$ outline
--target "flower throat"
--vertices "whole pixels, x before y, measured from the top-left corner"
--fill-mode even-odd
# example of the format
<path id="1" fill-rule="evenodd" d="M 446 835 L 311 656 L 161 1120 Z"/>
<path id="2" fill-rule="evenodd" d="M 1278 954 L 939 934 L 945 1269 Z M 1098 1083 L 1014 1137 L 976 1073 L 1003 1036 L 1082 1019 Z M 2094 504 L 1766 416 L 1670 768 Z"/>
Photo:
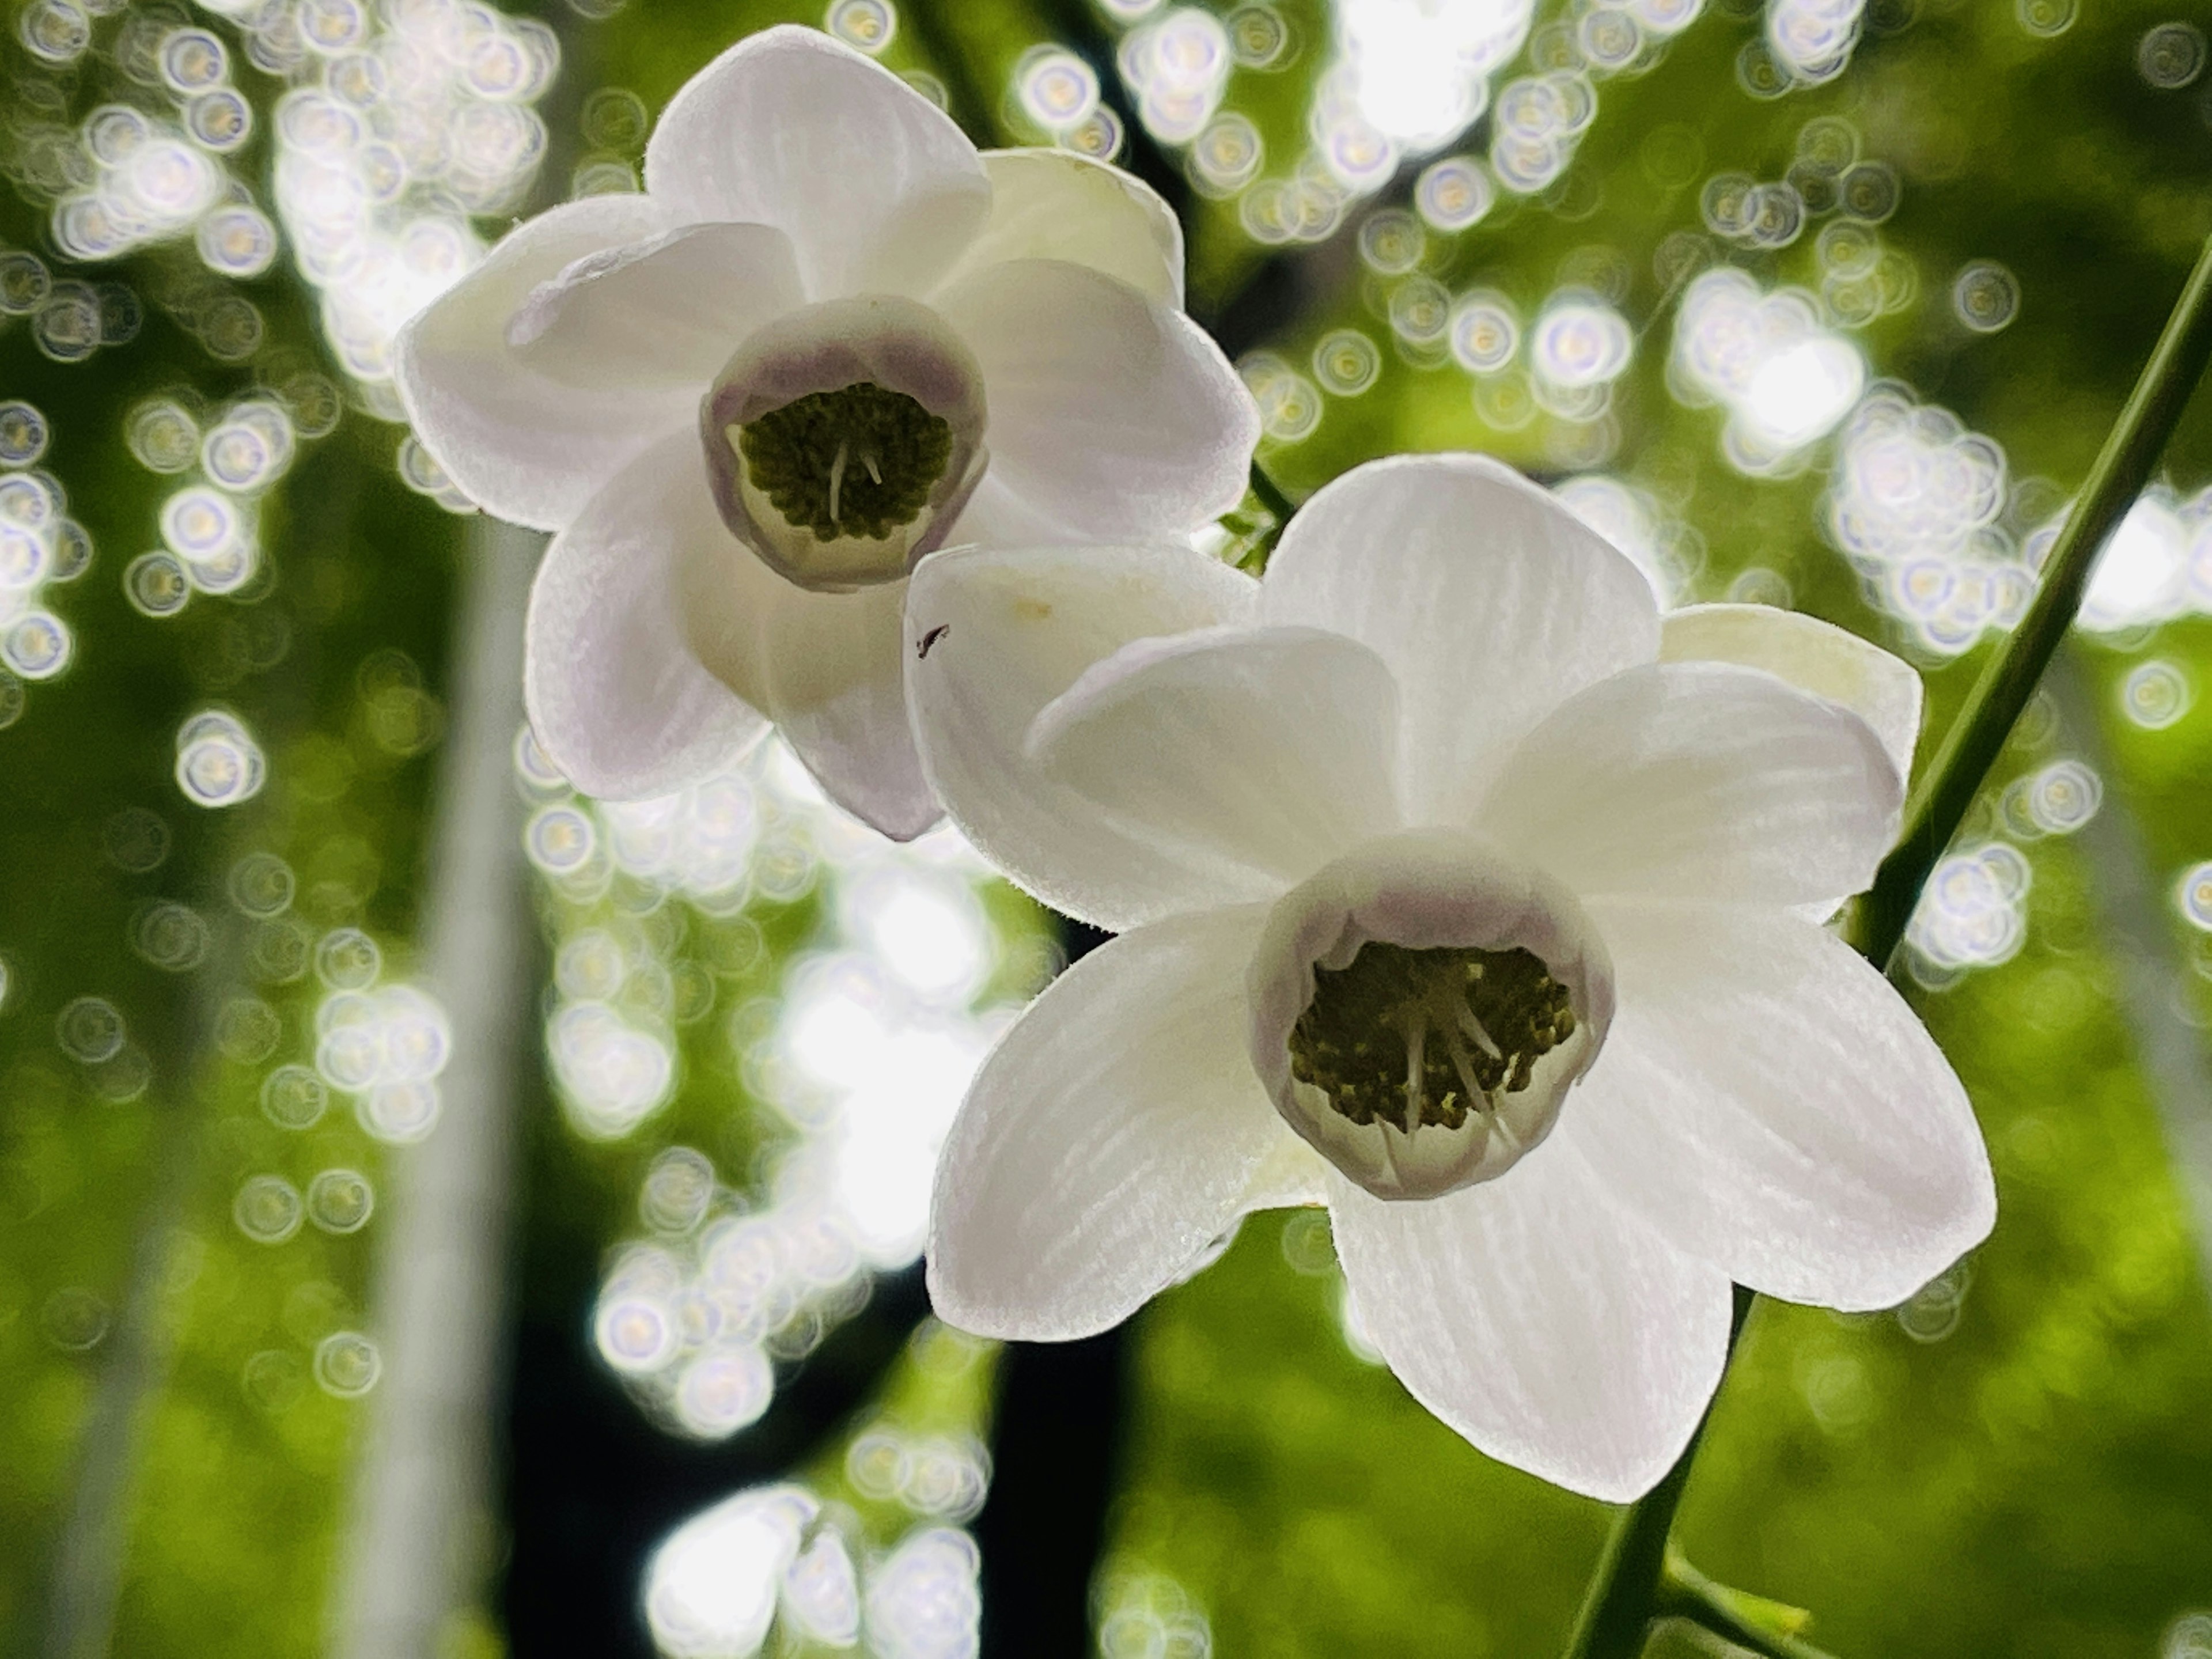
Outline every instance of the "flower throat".
<path id="1" fill-rule="evenodd" d="M 1528 1089 L 1537 1061 L 1573 1036 L 1577 1024 L 1567 991 L 1534 954 L 1522 948 L 1493 951 L 1471 947 L 1414 949 L 1370 940 L 1343 969 L 1315 969 L 1315 994 L 1288 1039 L 1292 1075 L 1323 1091 L 1338 1114 L 1361 1126 L 1383 1121 L 1408 1134 L 1423 1124 L 1459 1129 L 1471 1110 L 1486 1111 L 1499 1094 Z"/>
<path id="2" fill-rule="evenodd" d="M 745 424 L 725 428 L 725 436 L 747 467 L 752 482 L 791 526 L 808 528 L 821 543 L 854 537 L 880 540 L 917 519 L 946 468 L 953 445 L 951 425 L 911 397 L 865 380 L 835 389 L 806 394 Z"/>

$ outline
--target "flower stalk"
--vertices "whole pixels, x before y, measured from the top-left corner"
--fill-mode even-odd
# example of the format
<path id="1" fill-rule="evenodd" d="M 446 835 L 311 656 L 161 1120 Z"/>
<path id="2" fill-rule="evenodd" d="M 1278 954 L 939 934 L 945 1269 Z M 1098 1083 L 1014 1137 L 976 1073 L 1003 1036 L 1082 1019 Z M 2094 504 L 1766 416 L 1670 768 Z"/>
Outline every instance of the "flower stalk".
<path id="1" fill-rule="evenodd" d="M 1905 829 L 1862 904 L 1856 943 L 1870 961 L 1885 969 L 1899 944 L 1929 874 L 1953 837 L 2080 608 L 2097 556 L 2140 494 L 2212 357 L 2212 239 L 2209 239 L 2146 366 L 2090 471 L 2080 496 L 2049 556 L 2039 589 L 2023 621 L 1990 659 L 1906 808 Z"/>
<path id="2" fill-rule="evenodd" d="M 1811 1620 L 1806 1611 L 1746 1594 L 1709 1578 L 1670 1549 L 1664 1564 L 1656 1609 L 1658 1616 L 1681 1618 L 1763 1659 L 1832 1659 L 1826 1652 L 1801 1639 L 1799 1634 Z"/>
<path id="3" fill-rule="evenodd" d="M 1990 659 L 1906 808 L 1905 830 L 1861 905 L 1852 941 L 1876 967 L 1888 967 L 1929 874 L 1951 839 L 2077 614 L 2098 555 L 2142 489 L 2212 358 L 2212 239 L 2209 239 L 2142 374 L 2094 464 L 2081 495 L 2046 562 L 2044 579 L 2026 617 Z M 1820 1659 L 1793 1637 L 1759 1632 L 1710 1592 L 1718 1589 L 1668 1553 L 1667 1540 L 1705 1425 L 1702 1422 L 1675 1465 L 1651 1492 L 1623 1511 L 1601 1556 L 1567 1652 L 1567 1659 L 1632 1659 L 1643 1650 L 1651 1620 L 1670 1615 L 1688 1617 L 1756 1652 L 1791 1659 Z M 1754 1295 L 1739 1285 L 1731 1353 Z M 1735 1619 L 1744 1635 L 1714 1621 Z"/>

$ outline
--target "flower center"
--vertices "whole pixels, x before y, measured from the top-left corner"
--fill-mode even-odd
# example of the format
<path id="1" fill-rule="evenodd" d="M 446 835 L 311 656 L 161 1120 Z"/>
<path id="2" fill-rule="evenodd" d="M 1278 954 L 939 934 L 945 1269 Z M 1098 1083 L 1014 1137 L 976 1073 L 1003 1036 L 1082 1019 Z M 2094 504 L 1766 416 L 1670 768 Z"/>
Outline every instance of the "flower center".
<path id="1" fill-rule="evenodd" d="M 729 529 L 756 556 L 786 580 L 811 592 L 841 592 L 903 580 L 915 562 L 945 542 L 987 470 L 987 411 L 980 364 L 945 319 L 918 302 L 892 295 L 858 295 L 819 303 L 775 318 L 738 345 L 701 402 L 699 428 L 714 507 Z"/>
<path id="2" fill-rule="evenodd" d="M 1314 997 L 1293 1026 L 1288 1040 L 1292 1076 L 1321 1090 L 1338 1115 L 1359 1126 L 1384 1122 L 1408 1135 L 1425 1124 L 1457 1131 L 1474 1112 L 1492 1117 L 1503 1096 L 1528 1090 L 1538 1060 L 1569 1039 L 1577 1028 L 1568 991 L 1528 950 L 1452 947 L 1415 949 L 1370 939 L 1343 969 L 1314 968 Z"/>
<path id="3" fill-rule="evenodd" d="M 822 544 L 852 537 L 881 541 L 920 516 L 947 467 L 954 444 L 951 424 L 904 393 L 863 380 L 838 388 L 810 393 L 723 432 L 754 484 L 793 528 L 810 530 Z"/>

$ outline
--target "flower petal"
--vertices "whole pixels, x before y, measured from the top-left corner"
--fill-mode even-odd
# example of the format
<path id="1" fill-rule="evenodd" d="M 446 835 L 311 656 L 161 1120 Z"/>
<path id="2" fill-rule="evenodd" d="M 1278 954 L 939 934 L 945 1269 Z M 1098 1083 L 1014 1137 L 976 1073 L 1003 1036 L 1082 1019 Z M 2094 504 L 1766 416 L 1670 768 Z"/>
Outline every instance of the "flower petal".
<path id="1" fill-rule="evenodd" d="M 1012 259 L 1036 258 L 1068 261 L 1125 281 L 1159 303 L 1180 309 L 1183 303 L 1184 242 L 1179 222 L 1156 191 L 1130 173 L 1073 152 L 1053 148 L 985 151 L 981 158 L 994 190 L 990 214 L 981 233 L 945 279 L 949 286 L 973 270 Z"/>
<path id="2" fill-rule="evenodd" d="M 1565 700 L 1605 677 L 1656 657 L 1658 612 L 1648 582 L 1635 566 L 1548 493 L 1489 457 L 1452 454 L 1396 457 L 1357 467 L 1317 493 L 1294 517 L 1268 565 L 1261 602 L 1264 620 L 1330 628 L 1372 646 L 1391 666 L 1402 688 L 1401 778 L 1412 823 L 1463 823 L 1517 740 Z"/>
<path id="3" fill-rule="evenodd" d="M 983 1064 L 947 1139 L 938 1171 L 928 1259 L 929 1290 L 939 1316 L 976 1334 L 1030 1340 L 1073 1340 L 1113 1326 L 1182 1273 L 1243 1211 L 1291 1136 L 1254 1078 L 1240 1042 L 1244 962 L 1265 910 L 1241 906 L 1160 921 L 1111 940 L 1073 965 L 1023 1014 Z"/>
<path id="4" fill-rule="evenodd" d="M 881 65 L 816 30 L 782 25 L 739 40 L 687 82 L 665 109 L 647 145 L 644 173 L 650 196 L 667 204 L 679 222 L 710 220 L 773 224 L 792 236 L 809 298 L 819 300 L 865 291 L 926 294 L 975 234 L 989 210 L 990 188 L 975 149 L 945 113 Z"/>
<path id="5" fill-rule="evenodd" d="M 907 584 L 900 580 L 847 592 L 811 592 L 786 580 L 726 529 L 702 483 L 681 495 L 682 533 L 678 575 L 684 637 L 709 673 L 774 720 L 801 761 L 836 804 L 888 836 L 907 841 L 927 830 L 940 816 L 921 768 L 904 704 L 902 614 Z M 691 451 L 703 479 L 696 438 Z"/>
<path id="6" fill-rule="evenodd" d="M 923 559 L 908 584 L 905 665 L 908 700 L 925 773 L 948 813 L 983 854 L 1030 892 L 1061 911 L 1117 933 L 1175 912 L 1210 907 L 1218 897 L 1198 875 L 1106 822 L 1087 798 L 1042 777 L 1025 753 L 1024 738 L 1035 716 L 1086 669 L 1133 640 L 1235 623 L 1249 615 L 1257 591 L 1250 578 L 1188 548 L 943 550 Z"/>
<path id="7" fill-rule="evenodd" d="M 1379 1200 L 1336 1177 L 1330 1200 L 1338 1251 L 1362 1322 L 1397 1376 L 1423 1405 L 1486 1454 L 1578 1492 L 1622 1502 L 1648 1492 L 1682 1451 L 1717 1385 L 1725 1363 L 1732 1297 L 1726 1274 L 1680 1254 L 1616 1199 L 1573 1150 L 1554 1137 L 1500 1178 L 1437 1200 Z"/>
<path id="8" fill-rule="evenodd" d="M 935 303 L 967 340 L 982 366 L 990 413 L 991 475 L 1067 538 L 1106 541 L 1180 534 L 1208 523 L 1241 501 L 1260 422 L 1251 396 L 1212 340 L 1184 316 L 1115 277 L 1060 259 L 1020 258 L 975 269 L 942 291 Z"/>
<path id="9" fill-rule="evenodd" d="M 456 483 L 485 510 L 516 524 L 557 531 L 657 438 L 695 422 L 698 390 L 625 384 L 569 385 L 508 344 L 507 326 L 539 285 L 555 279 L 574 261 L 658 234 L 670 228 L 665 210 L 643 197 L 607 194 L 557 206 L 514 229 L 468 276 L 406 324 L 393 344 L 392 361 L 396 389 L 419 438 Z"/>
<path id="10" fill-rule="evenodd" d="M 1026 745 L 1044 779 L 1084 795 L 1120 830 L 1204 879 L 1227 899 L 1272 898 L 1359 842 L 1395 830 L 1398 817 L 1392 767 L 1398 690 L 1382 659 L 1359 643 L 1316 629 L 1219 629 L 1133 642 L 1092 667 L 1037 715 Z"/>
<path id="11" fill-rule="evenodd" d="M 704 471 L 696 439 L 688 431 L 655 444 L 599 493 L 548 550 L 533 586 L 527 625 L 526 694 L 532 726 L 549 755 L 577 787 L 591 794 L 623 799 L 666 792 L 733 760 L 767 731 L 767 719 L 708 671 L 689 645 L 684 623 L 678 569 L 688 536 L 726 536 L 707 499 Z"/>
<path id="12" fill-rule="evenodd" d="M 1753 907 L 1609 904 L 1595 913 L 1613 957 L 1619 1000 L 1614 1026 L 1596 1065 L 1569 1102 L 1559 1127 L 1606 1181 L 1674 1243 L 1752 1287 L 1788 1299 L 1854 1310 L 1893 1306 L 1942 1271 L 1989 1234 L 1996 1201 L 1986 1151 L 1966 1094 L 1933 1039 L 1885 978 L 1842 941 L 1806 920 Z"/>
<path id="13" fill-rule="evenodd" d="M 709 384 L 738 345 L 760 325 L 804 302 L 790 239 L 779 229 L 758 224 L 700 223 L 578 259 L 533 291 L 509 324 L 507 339 L 532 367 L 571 386 L 649 385 L 686 388 L 695 397 Z"/>
<path id="14" fill-rule="evenodd" d="M 1625 672 L 1584 692 L 1528 735 L 1499 775 L 1479 813 L 1478 826 L 1585 896 L 1691 897 L 1787 903 L 1828 902 L 1865 888 L 1898 830 L 1903 784 L 1877 736 L 1859 716 L 1759 671 L 1718 662 L 1654 664 Z"/>
<path id="15" fill-rule="evenodd" d="M 1670 611 L 1662 620 L 1660 659 L 1663 661 L 1705 660 L 1732 662 L 1771 672 L 1802 689 L 1850 708 L 1872 726 L 1902 775 L 1909 779 L 1922 716 L 1923 687 L 1918 672 L 1892 653 L 1844 629 L 1802 613 L 1758 605 L 1711 604 Z"/>
<path id="16" fill-rule="evenodd" d="M 800 759 L 836 803 L 895 841 L 912 840 L 942 816 L 921 769 L 908 716 L 902 673 L 904 582 L 840 594 L 789 590 L 778 603 L 769 649 L 769 712 Z"/>

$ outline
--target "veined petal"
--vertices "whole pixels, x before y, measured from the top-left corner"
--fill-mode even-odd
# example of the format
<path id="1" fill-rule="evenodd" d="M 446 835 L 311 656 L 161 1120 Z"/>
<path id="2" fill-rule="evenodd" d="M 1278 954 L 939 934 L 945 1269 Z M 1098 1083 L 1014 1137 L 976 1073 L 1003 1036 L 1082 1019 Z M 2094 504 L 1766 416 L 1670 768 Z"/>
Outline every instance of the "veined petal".
<path id="1" fill-rule="evenodd" d="M 1725 1361 L 1732 1295 L 1726 1274 L 1680 1253 L 1613 1196 L 1577 1153 L 1555 1136 L 1500 1179 L 1437 1199 L 1386 1202 L 1335 1177 L 1329 1198 L 1338 1251 L 1362 1322 L 1395 1374 L 1423 1405 L 1486 1453 L 1571 1490 L 1610 1501 L 1628 1501 L 1650 1490 L 1682 1450 L 1717 1385 Z"/>
<path id="2" fill-rule="evenodd" d="M 644 171 L 648 192 L 682 220 L 768 223 L 791 234 L 809 298 L 818 300 L 866 291 L 927 294 L 976 233 L 989 210 L 990 188 L 976 151 L 946 113 L 881 66 L 817 30 L 782 25 L 741 40 L 687 82 L 664 111 L 647 145 Z"/>
<path id="3" fill-rule="evenodd" d="M 1930 1036 L 1884 977 L 1839 939 L 1800 917 L 1755 907 L 1610 903 L 1595 912 L 1614 959 L 1619 1002 L 1610 1040 L 1564 1114 L 1560 1129 L 1619 1194 L 1674 1243 L 1746 1285 L 1787 1299 L 1853 1310 L 1893 1306 L 1942 1271 L 1989 1234 L 1996 1201 L 1985 1148 L 1965 1090 Z"/>
<path id="4" fill-rule="evenodd" d="M 1085 796 L 1121 831 L 1204 878 L 1227 898 L 1271 898 L 1358 842 L 1396 829 L 1398 817 L 1393 766 L 1398 690 L 1382 659 L 1358 642 L 1316 629 L 1220 629 L 1133 642 L 1088 670 L 1036 718 L 1026 746 L 1045 779 Z"/>
<path id="5" fill-rule="evenodd" d="M 910 840 L 933 826 L 942 815 L 921 770 L 908 716 L 902 674 L 904 584 L 897 582 L 836 595 L 792 589 L 780 598 L 769 644 L 769 712 L 802 762 L 838 804 L 893 840 Z"/>
<path id="6" fill-rule="evenodd" d="M 1646 665 L 1587 690 L 1528 735 L 1497 778 L 1477 817 L 1478 827 L 1588 896 L 1701 897 L 1751 902 L 1827 903 L 1865 888 L 1898 830 L 1903 784 L 1875 732 L 1858 715 L 1759 671 L 1714 661 Z"/>
<path id="7" fill-rule="evenodd" d="M 1662 621 L 1661 661 L 1709 660 L 1731 662 L 1772 672 L 1801 689 L 1853 710 L 1874 729 L 1902 776 L 1909 780 L 1922 716 L 1923 690 L 1919 673 L 1894 654 L 1850 631 L 1810 616 L 1765 605 L 1712 603 L 1670 611 Z"/>
<path id="8" fill-rule="evenodd" d="M 943 289 L 935 303 L 966 339 L 982 367 L 990 413 L 991 475 L 1037 514 L 1060 526 L 1063 539 L 1116 540 L 1181 534 L 1212 521 L 1242 501 L 1260 422 L 1250 395 L 1212 339 L 1181 313 L 1115 276 L 1060 259 L 1020 258 L 975 269 Z"/>
<path id="9" fill-rule="evenodd" d="M 1391 667 L 1401 687 L 1401 785 L 1412 823 L 1464 823 L 1516 742 L 1557 707 L 1590 684 L 1656 656 L 1658 616 L 1649 584 L 1636 567 L 1547 492 L 1488 457 L 1453 454 L 1395 457 L 1352 469 L 1305 503 L 1281 538 L 1262 585 L 1264 620 L 1334 629 L 1374 647 Z"/>
<path id="10" fill-rule="evenodd" d="M 695 420 L 697 390 L 621 381 L 570 385 L 509 344 L 508 325 L 540 284 L 553 281 L 574 262 L 661 234 L 671 226 L 665 209 L 644 197 L 606 194 L 559 205 L 514 228 L 468 276 L 406 324 L 393 344 L 395 387 L 420 440 L 470 498 L 499 518 L 537 528 L 558 530 L 656 439 Z"/>
<path id="11" fill-rule="evenodd" d="M 1265 912 L 1256 906 L 1202 912 L 1153 924 L 1107 942 L 1053 983 L 1010 1030 L 982 1066 L 944 1148 L 934 1192 L 927 1279 L 937 1312 L 951 1323 L 978 1334 L 1036 1341 L 1075 1339 L 1112 1327 L 1176 1278 L 1272 1184 L 1267 1176 L 1297 1144 L 1260 1089 L 1239 1042 L 1244 962 Z"/>
<path id="12" fill-rule="evenodd" d="M 649 448 L 599 493 L 548 550 L 533 586 L 527 625 L 526 694 L 532 726 L 548 753 L 580 789 L 618 799 L 664 793 L 734 760 L 767 731 L 765 716 L 708 671 L 687 642 L 678 573 L 689 538 L 708 534 L 727 538 L 706 498 L 703 465 L 694 439 L 685 432 Z"/>
<path id="13" fill-rule="evenodd" d="M 1054 149 L 1019 149 L 983 152 L 981 161 L 993 188 L 990 214 L 981 232 L 945 279 L 949 285 L 972 270 L 1012 259 L 1045 258 L 1067 261 L 1125 281 L 1162 304 L 1180 309 L 1183 303 L 1184 244 L 1179 221 L 1152 189 L 1127 172 L 1071 151 Z"/>
<path id="14" fill-rule="evenodd" d="M 570 385 L 633 384 L 684 387 L 695 398 L 713 379 L 738 343 L 762 325 L 804 303 L 790 240 L 781 230 L 759 224 L 699 223 L 577 259 L 533 291 L 508 324 L 507 341 L 532 368 Z"/>
<path id="15" fill-rule="evenodd" d="M 947 812 L 982 854 L 1026 890 L 1061 911 L 1117 933 L 1173 913 L 1211 908 L 1220 897 L 1200 875 L 1107 822 L 1086 797 L 1042 777 L 1024 749 L 1032 720 L 1086 669 L 1133 640 L 1237 623 L 1249 616 L 1257 591 L 1250 578 L 1186 547 L 948 550 L 924 558 L 908 585 L 905 665 L 908 700 L 925 774 Z"/>

